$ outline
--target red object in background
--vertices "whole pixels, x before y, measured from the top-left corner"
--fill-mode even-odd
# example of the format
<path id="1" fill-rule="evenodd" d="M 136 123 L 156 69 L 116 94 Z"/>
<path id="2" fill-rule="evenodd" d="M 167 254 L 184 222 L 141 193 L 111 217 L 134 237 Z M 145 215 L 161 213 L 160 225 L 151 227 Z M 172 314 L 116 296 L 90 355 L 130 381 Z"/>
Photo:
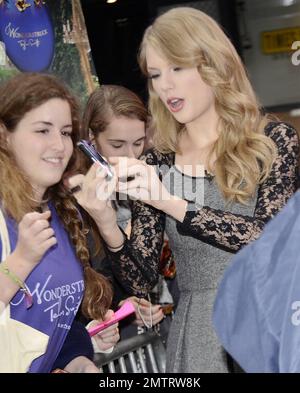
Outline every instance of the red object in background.
<path id="1" fill-rule="evenodd" d="M 165 277 L 171 279 L 175 277 L 176 273 L 176 267 L 174 258 L 171 250 L 169 246 L 169 242 L 165 239 L 161 255 L 159 269 L 161 274 Z"/>

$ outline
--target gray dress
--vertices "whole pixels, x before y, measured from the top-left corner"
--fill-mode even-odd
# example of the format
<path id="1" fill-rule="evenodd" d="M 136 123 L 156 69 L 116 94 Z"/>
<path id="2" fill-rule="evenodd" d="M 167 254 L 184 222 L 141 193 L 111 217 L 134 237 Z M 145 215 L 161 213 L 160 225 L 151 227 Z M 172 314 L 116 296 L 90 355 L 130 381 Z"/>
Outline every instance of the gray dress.
<path id="1" fill-rule="evenodd" d="M 185 236 L 178 233 L 176 220 L 167 215 L 166 222 L 166 231 L 176 263 L 178 283 L 180 294 L 180 299 L 171 328 L 168 341 L 167 364 L 167 371 L 172 372 L 223 372 L 228 372 L 227 360 L 226 355 L 217 338 L 212 326 L 212 310 L 216 294 L 217 286 L 223 275 L 224 271 L 230 262 L 233 254 L 191 237 Z M 184 183 L 185 199 L 192 200 L 195 188 L 201 194 L 204 187 L 204 205 L 223 211 L 228 211 L 248 216 L 253 216 L 256 198 L 250 201 L 248 205 L 235 204 L 226 207 L 223 198 L 220 194 L 214 180 L 210 178 L 192 178 L 186 175 L 183 183 L 181 172 L 174 170 L 175 195 L 182 197 L 182 189 L 180 185 Z M 169 180 L 164 184 L 169 188 Z"/>
<path id="2" fill-rule="evenodd" d="M 157 282 L 158 274 L 158 266 L 163 239 L 163 234 L 166 230 L 177 268 L 177 280 L 180 290 L 180 299 L 170 333 L 167 348 L 168 355 L 167 372 L 228 372 L 226 356 L 219 343 L 212 327 L 212 311 L 218 285 L 226 268 L 230 263 L 232 255 L 250 242 L 258 238 L 265 225 L 286 203 L 296 190 L 297 186 L 299 145 L 297 131 L 284 123 L 271 122 L 266 126 L 265 132 L 273 141 L 277 147 L 278 155 L 274 162 L 269 175 L 258 187 L 256 195 L 245 205 L 234 203 L 230 205 L 226 204 L 216 185 L 215 180 L 211 177 L 190 178 L 184 188 L 184 196 L 177 184 L 182 185 L 182 174 L 175 170 L 171 179 L 164 175 L 174 164 L 174 153 L 163 154 L 154 149 L 150 150 L 145 157 L 146 162 L 157 167 L 164 183 L 170 181 L 170 192 L 197 203 L 189 203 L 183 222 L 176 221 L 153 207 L 138 201 L 134 203 L 132 214 L 132 227 L 131 238 L 125 241 L 123 248 L 117 252 L 108 252 L 114 274 L 127 291 L 141 297 L 146 295 Z M 203 201 L 197 199 L 199 195 L 205 196 Z M 204 206 L 199 208 L 197 202 Z"/>

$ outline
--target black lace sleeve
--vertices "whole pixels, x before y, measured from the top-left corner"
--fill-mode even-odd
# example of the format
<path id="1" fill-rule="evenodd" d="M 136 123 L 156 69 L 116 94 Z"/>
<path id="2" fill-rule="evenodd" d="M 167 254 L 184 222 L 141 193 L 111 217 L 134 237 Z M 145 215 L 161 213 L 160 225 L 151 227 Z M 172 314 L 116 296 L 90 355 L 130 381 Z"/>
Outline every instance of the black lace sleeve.
<path id="1" fill-rule="evenodd" d="M 269 177 L 258 189 L 257 201 L 253 217 L 236 214 L 220 210 L 213 209 L 207 206 L 195 211 L 188 210 L 182 223 L 177 222 L 177 230 L 183 235 L 192 236 L 205 242 L 234 253 L 254 239 L 258 238 L 266 223 L 282 208 L 297 189 L 299 146 L 298 136 L 295 129 L 284 123 L 269 123 L 266 129 L 266 134 L 272 138 L 276 145 L 278 150 L 278 154 Z"/>
<path id="2" fill-rule="evenodd" d="M 127 239 L 123 247 L 120 251 L 116 252 L 106 251 L 111 263 L 114 275 L 118 281 L 128 293 L 142 297 L 148 294 L 158 281 L 158 267 L 163 241 L 163 236 L 165 225 L 165 214 L 154 208 L 141 202 L 137 201 L 133 203 L 132 214 L 132 230 L 130 239 Z M 157 157 L 150 152 L 143 158 L 150 164 L 155 165 Z"/>

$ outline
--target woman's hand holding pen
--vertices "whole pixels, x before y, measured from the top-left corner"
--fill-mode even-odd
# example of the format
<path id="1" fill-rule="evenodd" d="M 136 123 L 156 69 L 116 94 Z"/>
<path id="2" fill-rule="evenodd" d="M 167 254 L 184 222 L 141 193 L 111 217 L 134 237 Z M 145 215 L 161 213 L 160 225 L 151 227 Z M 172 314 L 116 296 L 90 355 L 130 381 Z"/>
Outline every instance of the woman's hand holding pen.
<path id="1" fill-rule="evenodd" d="M 155 167 L 147 164 L 143 161 L 131 158 L 121 157 L 113 157 L 109 160 L 112 165 L 116 174 L 118 181 L 116 186 L 116 190 L 123 194 L 126 194 L 132 198 L 148 204 L 159 210 L 160 210 L 173 217 L 178 221 L 183 222 L 186 213 L 187 205 L 187 201 L 169 193 L 169 192 L 160 180 L 155 170 Z"/>
<path id="2" fill-rule="evenodd" d="M 137 159 L 124 157 L 113 157 L 109 160 L 114 168 L 118 181 L 116 186 L 118 191 L 123 194 L 125 194 L 134 199 L 142 201 L 158 209 L 162 210 L 162 202 L 170 200 L 171 196 L 160 180 L 155 170 L 154 166 L 146 164 L 145 162 Z"/>

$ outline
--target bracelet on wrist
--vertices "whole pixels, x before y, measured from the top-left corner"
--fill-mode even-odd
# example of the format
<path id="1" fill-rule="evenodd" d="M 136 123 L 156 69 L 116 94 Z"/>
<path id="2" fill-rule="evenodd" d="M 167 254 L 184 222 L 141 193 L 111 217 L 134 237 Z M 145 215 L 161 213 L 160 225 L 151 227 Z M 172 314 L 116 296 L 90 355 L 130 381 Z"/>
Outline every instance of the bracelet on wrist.
<path id="1" fill-rule="evenodd" d="M 14 273 L 8 268 L 6 261 L 4 261 L 0 263 L 0 271 L 16 284 L 24 294 L 25 295 L 26 307 L 28 309 L 32 306 L 33 302 L 32 296 L 29 291 L 25 283 Z"/>
<path id="2" fill-rule="evenodd" d="M 119 228 L 123 236 L 123 240 L 121 244 L 117 246 L 110 246 L 107 242 L 106 245 L 107 247 L 112 250 L 121 249 L 124 245 L 127 238 L 126 234 L 120 229 L 122 228 Z"/>
<path id="3" fill-rule="evenodd" d="M 114 247 L 107 244 L 106 244 L 108 248 L 112 250 L 117 249 L 121 249 L 121 246 L 122 248 L 125 242 L 124 240 L 121 245 L 117 246 Z"/>

